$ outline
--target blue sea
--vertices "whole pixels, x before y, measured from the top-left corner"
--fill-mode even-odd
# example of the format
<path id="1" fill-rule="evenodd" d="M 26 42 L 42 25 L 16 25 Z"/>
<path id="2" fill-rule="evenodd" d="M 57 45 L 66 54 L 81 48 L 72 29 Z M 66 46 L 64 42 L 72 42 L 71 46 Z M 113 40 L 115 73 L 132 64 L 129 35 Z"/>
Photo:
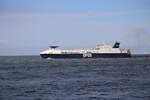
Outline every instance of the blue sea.
<path id="1" fill-rule="evenodd" d="M 43 59 L 39 56 L 5 56 L 0 58 L 0 100 L 150 100 L 150 57 L 146 56 L 141 57 L 123 58 L 108 58 L 86 59 L 65 59 L 49 60 Z"/>

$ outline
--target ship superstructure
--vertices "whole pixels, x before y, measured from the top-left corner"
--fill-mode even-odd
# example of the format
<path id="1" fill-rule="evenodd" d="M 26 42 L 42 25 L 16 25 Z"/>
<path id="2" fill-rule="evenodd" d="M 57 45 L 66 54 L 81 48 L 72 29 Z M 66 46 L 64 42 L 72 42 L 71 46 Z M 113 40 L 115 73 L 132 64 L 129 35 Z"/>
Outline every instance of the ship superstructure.
<path id="1" fill-rule="evenodd" d="M 44 51 L 40 53 L 41 57 L 46 58 L 97 58 L 104 57 L 102 58 L 111 57 L 131 57 L 131 54 L 130 49 L 122 48 L 119 47 L 120 43 L 118 42 L 117 42 L 113 45 L 115 46 L 112 46 L 107 44 L 101 43 L 103 44 L 98 44 L 97 43 L 96 48 L 87 49 L 83 49 L 69 50 L 64 50 L 58 49 L 58 46 L 50 46 L 50 49 Z"/>

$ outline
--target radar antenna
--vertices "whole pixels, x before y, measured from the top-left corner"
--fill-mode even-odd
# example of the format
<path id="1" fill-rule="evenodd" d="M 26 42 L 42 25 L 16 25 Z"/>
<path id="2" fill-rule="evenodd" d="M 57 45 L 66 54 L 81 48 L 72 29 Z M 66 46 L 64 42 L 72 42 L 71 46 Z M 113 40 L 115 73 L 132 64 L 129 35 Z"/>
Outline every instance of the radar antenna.
<path id="1" fill-rule="evenodd" d="M 60 46 L 49 46 L 51 49 L 55 49 L 59 47 Z"/>

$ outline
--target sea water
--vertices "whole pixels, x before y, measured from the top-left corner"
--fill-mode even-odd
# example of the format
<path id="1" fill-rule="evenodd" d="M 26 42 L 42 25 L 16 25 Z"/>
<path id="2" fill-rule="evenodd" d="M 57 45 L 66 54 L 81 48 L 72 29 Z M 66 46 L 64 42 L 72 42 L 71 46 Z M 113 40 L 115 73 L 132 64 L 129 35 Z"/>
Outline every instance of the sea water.
<path id="1" fill-rule="evenodd" d="M 150 57 L 143 57 L 121 58 L 108 58 L 86 59 L 65 59 L 49 60 L 43 59 L 38 56 L 6 56 L 4 57 L 0 57 L 0 100 L 150 100 Z"/>

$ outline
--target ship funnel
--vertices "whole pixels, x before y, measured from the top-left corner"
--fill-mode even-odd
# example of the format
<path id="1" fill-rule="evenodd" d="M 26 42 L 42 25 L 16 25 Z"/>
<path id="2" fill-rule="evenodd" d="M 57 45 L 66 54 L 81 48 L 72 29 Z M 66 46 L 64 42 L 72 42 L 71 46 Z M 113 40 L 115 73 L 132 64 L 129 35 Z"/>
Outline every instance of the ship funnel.
<path id="1" fill-rule="evenodd" d="M 115 48 L 119 48 L 120 44 L 119 42 L 115 42 L 114 46 L 112 47 Z"/>

